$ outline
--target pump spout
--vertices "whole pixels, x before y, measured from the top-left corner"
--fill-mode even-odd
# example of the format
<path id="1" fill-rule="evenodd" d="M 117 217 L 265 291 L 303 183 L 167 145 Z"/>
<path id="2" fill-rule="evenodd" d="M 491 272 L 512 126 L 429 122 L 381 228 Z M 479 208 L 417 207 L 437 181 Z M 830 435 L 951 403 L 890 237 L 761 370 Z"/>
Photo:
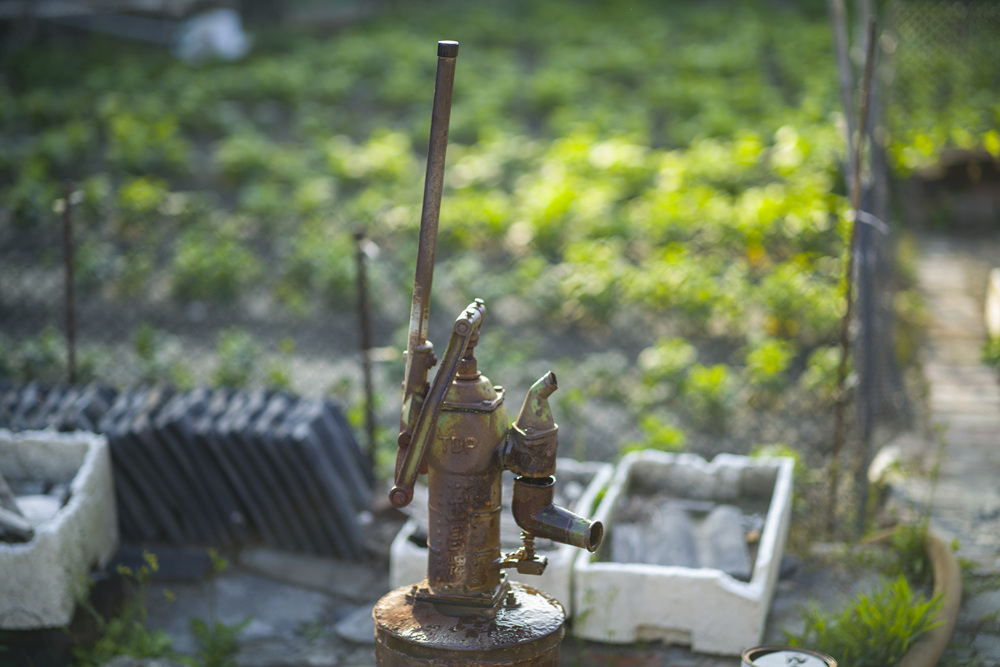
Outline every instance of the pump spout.
<path id="1" fill-rule="evenodd" d="M 520 476 L 515 479 L 512 501 L 512 512 L 518 526 L 528 534 L 585 549 L 593 553 L 600 545 L 603 535 L 603 526 L 601 522 L 592 522 L 562 507 L 553 504 L 554 477 L 534 478 Z"/>
<path id="2" fill-rule="evenodd" d="M 556 427 L 549 404 L 548 399 L 558 388 L 557 378 L 554 372 L 550 371 L 532 385 L 526 397 L 519 414 L 516 423 L 521 429 L 531 429 L 537 432 L 548 431 Z"/>

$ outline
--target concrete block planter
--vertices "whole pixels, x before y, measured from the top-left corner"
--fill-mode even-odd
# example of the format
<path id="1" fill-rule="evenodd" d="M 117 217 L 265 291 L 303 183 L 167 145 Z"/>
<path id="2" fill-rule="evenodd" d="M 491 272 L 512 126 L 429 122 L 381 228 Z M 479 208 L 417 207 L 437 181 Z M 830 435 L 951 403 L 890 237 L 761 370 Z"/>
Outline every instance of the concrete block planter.
<path id="1" fill-rule="evenodd" d="M 556 484 L 561 493 L 567 494 L 564 506 L 576 513 L 589 518 L 601 492 L 612 478 L 613 468 L 611 464 L 595 462 L 581 462 L 560 457 L 557 461 Z M 421 536 L 426 536 L 426 514 L 418 511 L 406 522 L 394 539 L 390 551 L 390 590 L 422 581 L 427 576 L 427 551 L 425 539 L 421 545 Z M 580 549 L 543 540 L 537 540 L 538 552 L 548 558 L 548 566 L 541 576 L 522 575 L 512 569 L 507 571 L 509 578 L 548 593 L 562 603 L 568 615 L 572 613 L 572 566 Z M 501 542 L 505 551 L 515 551 L 520 545 L 520 530 L 516 525 L 510 512 L 511 490 L 505 486 L 503 494 L 504 510 L 501 521 Z M 416 492 L 413 505 L 421 506 Z M 505 483 L 513 481 L 505 474 Z"/>
<path id="2" fill-rule="evenodd" d="M 690 646 L 697 652 L 733 655 L 760 643 L 770 603 L 773 596 L 790 519 L 793 461 L 787 458 L 759 459 L 723 454 L 708 462 L 695 455 L 647 451 L 630 453 L 622 460 L 593 518 L 604 522 L 609 539 L 616 529 L 616 515 L 630 496 L 668 496 L 690 506 L 722 505 L 751 508 L 763 518 L 747 582 L 712 567 L 683 567 L 610 560 L 610 538 L 595 554 L 578 553 L 574 566 L 574 635 L 590 640 L 614 643 L 661 640 Z"/>
<path id="3" fill-rule="evenodd" d="M 39 431 L 15 433 L 0 429 L 0 469 L 12 486 L 25 481 L 44 486 L 68 484 L 68 500 L 49 517 L 34 517 L 34 535 L 30 541 L 22 543 L 0 543 L 0 629 L 21 630 L 65 626 L 71 619 L 78 599 L 87 594 L 89 574 L 93 568 L 106 566 L 118 548 L 118 531 L 110 455 L 105 437 L 89 433 L 60 434 L 53 431 Z"/>

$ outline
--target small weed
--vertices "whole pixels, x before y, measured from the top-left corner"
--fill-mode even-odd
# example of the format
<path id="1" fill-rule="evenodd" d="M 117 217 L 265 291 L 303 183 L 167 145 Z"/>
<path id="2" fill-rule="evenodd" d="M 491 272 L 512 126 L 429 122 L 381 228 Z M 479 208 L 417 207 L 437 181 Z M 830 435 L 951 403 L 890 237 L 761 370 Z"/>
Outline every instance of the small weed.
<path id="1" fill-rule="evenodd" d="M 121 564 L 116 570 L 127 583 L 127 598 L 118 615 L 106 621 L 85 601 L 81 603 L 84 609 L 93 616 L 98 623 L 101 635 L 93 645 L 77 648 L 73 651 L 77 667 L 99 667 L 117 656 L 129 656 L 135 658 L 168 658 L 191 667 L 236 667 L 235 656 L 238 648 L 236 637 L 251 621 L 250 616 L 236 624 L 227 624 L 215 619 L 215 589 L 213 580 L 210 601 L 210 622 L 196 617 L 190 620 L 190 627 L 202 646 L 196 656 L 179 655 L 173 650 L 171 638 L 162 630 L 147 629 L 148 611 L 145 602 L 152 577 L 160 569 L 155 554 L 143 552 L 144 565 L 136 570 Z M 213 575 L 226 569 L 229 563 L 213 550 L 209 550 Z M 170 602 L 175 599 L 173 593 L 164 589 L 163 594 Z"/>
<path id="2" fill-rule="evenodd" d="M 227 624 L 217 620 L 211 623 L 199 618 L 191 618 L 190 625 L 192 631 L 201 643 L 202 648 L 197 654 L 198 660 L 186 659 L 182 661 L 194 667 L 236 667 L 235 655 L 238 649 L 237 636 L 248 625 L 252 619 L 248 616 L 238 623 L 232 624 Z"/>
<path id="3" fill-rule="evenodd" d="M 999 370 L 1000 370 L 1000 336 L 989 340 L 984 344 L 982 352 L 982 361 L 987 364 Z"/>
<path id="4" fill-rule="evenodd" d="M 330 637 L 330 631 L 328 626 L 323 620 L 317 620 L 312 622 L 304 622 L 299 625 L 296 630 L 296 634 L 303 637 L 310 643 Z"/>
<path id="5" fill-rule="evenodd" d="M 127 583 L 128 595 L 119 615 L 107 621 L 85 603 L 83 608 L 91 613 L 99 625 L 101 636 L 92 646 L 76 648 L 73 653 L 79 667 L 95 667 L 105 664 L 116 656 L 124 655 L 138 658 L 174 656 L 169 636 L 162 630 L 150 631 L 146 626 L 148 611 L 145 605 L 146 594 L 152 577 L 158 570 L 158 562 L 154 554 L 143 552 L 145 564 L 137 570 L 124 566 L 118 566 L 118 572 Z"/>
<path id="6" fill-rule="evenodd" d="M 908 580 L 920 584 L 930 584 L 933 580 L 933 566 L 927 553 L 926 544 L 928 532 L 928 526 L 925 521 L 915 525 L 907 524 L 902 524 L 896 527 L 891 536 L 891 546 L 901 572 Z"/>
<path id="7" fill-rule="evenodd" d="M 180 358 L 179 348 L 165 335 L 146 321 L 138 326 L 133 336 L 133 346 L 137 359 L 137 373 L 142 381 L 152 383 L 164 381 L 183 389 L 191 389 L 194 385 L 193 371 Z"/>
<path id="8" fill-rule="evenodd" d="M 248 386 L 252 377 L 262 351 L 251 335 L 244 330 L 233 328 L 222 333 L 219 337 L 217 346 L 218 356 L 218 365 L 211 377 L 213 384 L 218 386 L 241 388 Z"/>

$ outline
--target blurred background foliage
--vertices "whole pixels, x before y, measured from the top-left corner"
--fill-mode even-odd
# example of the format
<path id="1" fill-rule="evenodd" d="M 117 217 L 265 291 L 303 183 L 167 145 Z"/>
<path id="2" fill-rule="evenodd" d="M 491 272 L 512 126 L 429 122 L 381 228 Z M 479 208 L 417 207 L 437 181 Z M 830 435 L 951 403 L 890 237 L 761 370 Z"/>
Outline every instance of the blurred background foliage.
<path id="1" fill-rule="evenodd" d="M 353 230 L 361 229 L 379 250 L 369 272 L 377 346 L 403 348 L 415 258 L 437 39 L 460 40 L 434 295 L 432 341 L 471 298 L 484 297 L 490 313 L 478 351 L 489 377 L 520 391 L 551 366 L 563 375 L 558 418 L 577 455 L 612 458 L 624 444 L 744 452 L 757 444 L 786 442 L 821 453 L 829 432 L 848 207 L 843 191 L 845 153 L 830 24 L 824 0 L 781 0 L 468 2 L 384 2 L 347 24 L 250 24 L 255 47 L 243 61 L 186 65 L 162 47 L 64 30 L 0 55 L 0 316 L 0 375 L 20 382 L 54 377 L 43 362 L 60 363 L 52 325 L 61 323 L 60 217 L 53 209 L 68 178 L 73 182 L 81 350 L 92 376 L 109 382 L 260 383 L 306 393 L 333 392 L 358 402 Z M 898 174 L 906 177 L 950 145 L 1000 152 L 996 65 L 923 46 L 890 26 L 881 36 L 887 78 L 914 103 L 888 105 L 886 146 Z M 378 367 L 384 424 L 394 424 L 401 365 L 398 356 Z M 944 99 L 909 75 L 907 69 L 937 72 L 939 84 L 978 92 Z M 905 3 L 931 13 L 939 3 Z M 889 57 L 906 49 L 923 60 Z"/>

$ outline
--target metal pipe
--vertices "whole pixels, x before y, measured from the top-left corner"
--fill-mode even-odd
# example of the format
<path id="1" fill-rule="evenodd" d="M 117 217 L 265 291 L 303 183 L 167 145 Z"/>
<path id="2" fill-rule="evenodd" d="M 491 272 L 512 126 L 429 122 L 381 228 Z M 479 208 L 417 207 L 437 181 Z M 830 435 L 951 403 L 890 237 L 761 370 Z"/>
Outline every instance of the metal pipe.
<path id="1" fill-rule="evenodd" d="M 63 213 L 63 240 L 65 275 L 65 292 L 64 296 L 67 356 L 67 370 L 68 384 L 73 385 L 76 381 L 76 333 L 74 283 L 74 259 L 72 211 L 73 201 L 73 185 L 71 181 L 66 181 L 64 185 Z"/>
<path id="2" fill-rule="evenodd" d="M 376 447 L 376 441 L 375 437 L 376 425 L 374 407 L 374 392 L 372 374 L 371 345 L 371 331 L 367 284 L 367 254 L 365 250 L 366 239 L 364 230 L 359 228 L 354 233 L 355 242 L 357 277 L 357 302 L 359 322 L 360 346 L 364 388 L 367 447 L 367 455 L 373 471 L 375 469 Z"/>
<path id="3" fill-rule="evenodd" d="M 603 535 L 603 526 L 601 522 L 592 522 L 572 512 L 553 503 L 554 477 L 538 479 L 520 476 L 515 479 L 512 500 L 512 513 L 519 527 L 532 536 L 546 538 L 563 544 L 567 544 L 593 552 L 600 546 Z"/>

